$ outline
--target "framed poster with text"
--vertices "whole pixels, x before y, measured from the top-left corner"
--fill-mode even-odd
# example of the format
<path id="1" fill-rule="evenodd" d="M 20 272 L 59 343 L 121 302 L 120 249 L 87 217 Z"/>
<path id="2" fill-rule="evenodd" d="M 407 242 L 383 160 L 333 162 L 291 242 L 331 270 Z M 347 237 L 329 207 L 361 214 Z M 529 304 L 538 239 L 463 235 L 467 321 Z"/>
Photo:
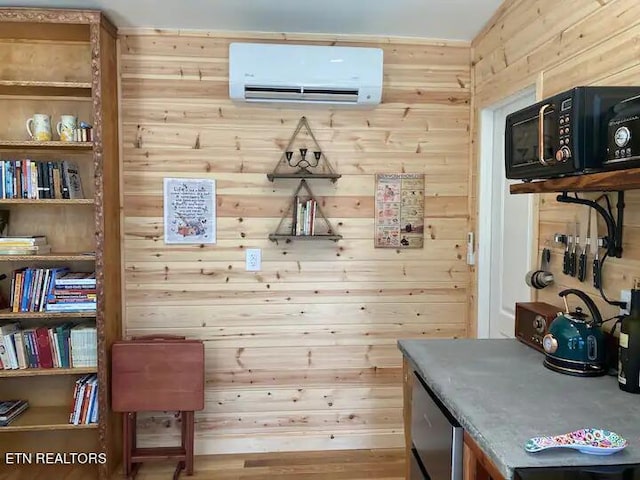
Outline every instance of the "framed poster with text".
<path id="1" fill-rule="evenodd" d="M 425 183 L 423 174 L 376 174 L 375 208 L 375 248 L 424 248 L 424 193 Z"/>
<path id="2" fill-rule="evenodd" d="M 172 178 L 164 178 L 164 239 L 166 244 L 214 244 L 216 240 L 216 203 L 215 180 Z"/>

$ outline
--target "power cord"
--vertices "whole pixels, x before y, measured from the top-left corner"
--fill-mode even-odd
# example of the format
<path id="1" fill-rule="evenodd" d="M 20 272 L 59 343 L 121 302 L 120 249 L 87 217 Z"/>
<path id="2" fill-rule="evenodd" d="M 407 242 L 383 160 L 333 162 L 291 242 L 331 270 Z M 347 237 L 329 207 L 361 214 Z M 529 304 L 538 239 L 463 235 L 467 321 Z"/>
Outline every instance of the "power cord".
<path id="1" fill-rule="evenodd" d="M 613 320 L 617 320 L 616 321 L 610 331 L 611 334 L 614 334 L 617 327 L 621 322 L 625 315 L 616 315 L 602 321 L 602 324 L 609 322 Z"/>
<path id="2" fill-rule="evenodd" d="M 613 301 L 608 298 L 604 292 L 602 285 L 604 283 L 601 281 L 598 286 L 599 292 L 604 301 L 610 305 L 619 307 L 626 308 L 626 302 L 617 301 Z M 608 212 L 613 219 L 613 211 L 611 203 L 608 194 L 603 194 L 594 201 L 597 203 L 604 199 L 605 200 Z M 604 264 L 608 256 L 608 250 L 607 248 L 598 266 L 598 275 L 600 279 L 602 279 L 602 272 Z M 608 321 L 618 317 L 613 317 L 607 320 Z M 613 241 L 613 239 L 607 239 L 608 242 Z M 597 238 L 597 232 L 596 235 Z"/>
<path id="3" fill-rule="evenodd" d="M 604 301 L 610 305 L 619 307 L 626 308 L 626 302 L 617 301 L 613 301 L 609 299 L 605 294 L 602 285 L 602 280 L 598 286 L 600 294 Z M 604 264 L 608 256 L 608 251 L 605 251 L 601 260 L 599 264 L 599 278 L 603 279 L 602 272 Z M 614 318 L 616 317 L 611 317 Z"/>
<path id="4" fill-rule="evenodd" d="M 605 252 L 602 258 L 598 263 L 597 277 L 601 280 L 597 283 L 599 292 L 604 301 L 610 305 L 619 307 L 626 308 L 626 302 L 617 301 L 613 301 L 608 298 L 604 292 L 602 285 L 602 272 L 604 264 L 608 256 L 609 252 L 608 244 L 611 242 L 615 242 L 615 238 L 609 238 L 610 235 L 615 235 L 615 233 L 611 231 L 610 224 L 609 226 L 605 246 L 606 247 Z M 613 229 L 615 232 L 616 228 L 611 202 L 607 194 L 603 194 L 593 201 L 588 206 L 597 210 L 592 204 L 598 204 L 598 207 L 605 209 L 598 203 L 604 199 L 606 203 L 606 208 L 610 218 L 614 222 Z M 574 193 L 575 202 L 566 202 L 569 203 L 581 203 L 577 200 L 584 202 L 579 196 L 578 193 Z M 562 198 L 567 197 L 567 193 L 565 192 Z M 561 201 L 561 196 L 559 196 L 557 201 Z M 600 248 L 598 244 L 596 248 Z M 598 211 L 598 213 L 603 213 Z"/>

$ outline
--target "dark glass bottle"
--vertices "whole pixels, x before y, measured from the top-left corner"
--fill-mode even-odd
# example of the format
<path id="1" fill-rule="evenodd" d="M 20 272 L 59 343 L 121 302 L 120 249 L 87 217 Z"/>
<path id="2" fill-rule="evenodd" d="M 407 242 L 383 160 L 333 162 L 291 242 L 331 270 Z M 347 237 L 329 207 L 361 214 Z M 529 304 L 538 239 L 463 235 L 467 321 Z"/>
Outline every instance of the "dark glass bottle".
<path id="1" fill-rule="evenodd" d="M 619 343 L 619 365 L 618 382 L 621 390 L 632 393 L 640 393 L 640 289 L 632 289 L 630 314 L 622 319 Z"/>

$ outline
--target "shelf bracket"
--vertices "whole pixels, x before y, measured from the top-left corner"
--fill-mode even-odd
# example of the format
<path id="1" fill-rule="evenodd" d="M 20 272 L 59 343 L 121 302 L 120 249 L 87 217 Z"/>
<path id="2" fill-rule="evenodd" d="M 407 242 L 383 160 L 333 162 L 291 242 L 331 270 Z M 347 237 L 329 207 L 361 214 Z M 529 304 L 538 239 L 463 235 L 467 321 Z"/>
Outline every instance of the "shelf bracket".
<path id="1" fill-rule="evenodd" d="M 592 208 L 601 215 L 605 222 L 607 227 L 607 235 L 605 238 L 605 246 L 609 257 L 621 258 L 623 250 L 622 244 L 623 230 L 624 209 L 625 205 L 624 200 L 624 191 L 617 191 L 617 202 L 616 206 L 617 214 L 615 218 L 603 207 L 595 201 L 573 197 L 570 197 L 566 191 L 556 197 L 557 202 L 584 205 Z"/>

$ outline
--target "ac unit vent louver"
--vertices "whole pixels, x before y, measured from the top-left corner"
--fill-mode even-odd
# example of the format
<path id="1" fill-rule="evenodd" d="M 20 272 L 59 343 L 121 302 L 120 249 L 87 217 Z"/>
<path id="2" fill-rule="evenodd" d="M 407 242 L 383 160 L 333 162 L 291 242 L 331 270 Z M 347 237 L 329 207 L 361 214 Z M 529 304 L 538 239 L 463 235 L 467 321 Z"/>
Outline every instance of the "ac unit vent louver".
<path id="1" fill-rule="evenodd" d="M 321 88 L 307 87 L 275 87 L 245 86 L 245 97 L 246 101 L 267 100 L 318 102 L 358 103 L 358 89 L 352 89 Z"/>

